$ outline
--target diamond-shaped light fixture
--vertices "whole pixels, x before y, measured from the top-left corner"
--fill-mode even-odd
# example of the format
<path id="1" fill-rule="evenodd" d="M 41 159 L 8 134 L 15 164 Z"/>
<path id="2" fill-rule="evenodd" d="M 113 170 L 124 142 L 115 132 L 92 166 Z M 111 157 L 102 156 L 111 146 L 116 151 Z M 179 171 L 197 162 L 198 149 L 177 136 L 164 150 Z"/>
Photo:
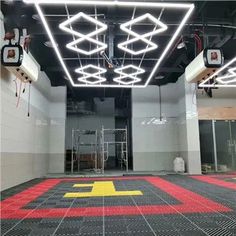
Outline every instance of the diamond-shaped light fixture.
<path id="1" fill-rule="evenodd" d="M 93 84 L 99 84 L 107 80 L 106 79 L 106 78 L 100 76 L 100 75 L 105 73 L 107 70 L 103 68 L 90 64 L 87 65 L 76 69 L 75 72 L 81 74 L 82 76 L 76 79 L 79 81 L 83 83 L 95 85 Z M 97 70 L 97 72 L 92 73 L 87 71 L 92 69 L 93 70 Z"/>
<path id="2" fill-rule="evenodd" d="M 145 73 L 145 70 L 139 67 L 132 65 L 128 65 L 126 66 L 125 66 L 118 68 L 114 70 L 115 73 L 120 74 L 120 77 L 117 77 L 112 80 L 120 84 L 128 85 L 140 82 L 142 80 L 139 78 L 135 76 L 139 74 Z M 135 70 L 135 72 L 129 73 L 125 73 L 125 70 L 127 70 L 130 69 Z M 125 81 L 128 79 L 129 79 L 129 81 Z"/>
<path id="3" fill-rule="evenodd" d="M 68 19 L 60 24 L 59 23 L 59 28 L 64 31 L 71 34 L 79 37 L 80 38 L 76 40 L 67 44 L 66 47 L 77 52 L 87 55 L 90 55 L 98 52 L 107 48 L 107 44 L 104 43 L 93 38 L 92 37 L 99 34 L 107 29 L 107 25 L 87 15 L 82 12 L 79 12 L 79 13 Z M 96 29 L 87 34 L 83 34 L 77 30 L 74 30 L 71 25 L 76 22 L 77 22 L 82 19 L 84 19 L 92 23 L 96 26 Z M 95 49 L 91 50 L 84 50 L 78 47 L 79 44 L 85 41 L 86 40 L 98 46 Z"/>
<path id="4" fill-rule="evenodd" d="M 144 38 L 136 38 L 136 37 L 131 39 L 118 44 L 117 47 L 124 51 L 125 51 L 133 55 L 137 55 L 148 52 L 149 51 L 151 51 L 157 48 L 158 47 L 157 44 L 156 44 L 151 41 Z M 130 44 L 137 42 L 137 41 L 141 41 L 145 43 L 146 43 L 146 47 L 142 49 L 136 51 L 130 48 L 130 50 L 127 46 Z"/>
<path id="5" fill-rule="evenodd" d="M 135 36 L 135 37 L 144 38 L 155 35 L 167 30 L 168 27 L 162 22 L 150 14 L 148 13 L 145 14 L 132 20 L 127 22 L 120 25 L 120 29 L 124 31 L 128 34 Z M 141 22 L 141 21 L 145 20 L 147 19 L 154 23 L 155 26 L 160 26 L 152 31 L 148 32 L 144 34 L 140 34 L 132 30 L 131 31 L 131 27 L 137 23 Z"/>
<path id="6" fill-rule="evenodd" d="M 67 48 L 77 52 L 80 53 L 87 55 L 91 55 L 98 52 L 103 50 L 107 48 L 107 44 L 104 43 L 99 41 L 92 38 L 80 38 L 76 40 L 71 42 L 66 45 Z M 89 50 L 84 50 L 78 47 L 80 43 L 82 43 L 86 40 L 94 44 L 96 44 L 96 46 L 98 46 L 93 49 L 88 51 Z"/>
<path id="7" fill-rule="evenodd" d="M 118 44 L 118 48 L 122 49 L 122 50 L 134 55 L 138 55 L 156 49 L 158 46 L 149 39 L 146 38 L 162 33 L 161 32 L 167 31 L 167 25 L 162 22 L 158 19 L 148 13 L 120 25 L 120 29 L 127 33 L 129 35 L 131 35 L 135 37 L 131 39 Z M 132 26 L 147 19 L 154 23 L 155 28 L 151 31 L 143 34 L 140 34 L 132 30 L 131 31 Z M 147 44 L 148 45 L 144 48 L 140 50 L 136 51 L 127 47 L 128 45 L 133 43 L 140 40 Z"/>
<path id="8" fill-rule="evenodd" d="M 116 87 L 129 88 L 134 87 L 145 88 L 150 82 L 157 72 L 161 64 L 174 44 L 181 31 L 184 27 L 194 9 L 194 4 L 190 3 L 183 3 L 159 1 L 144 1 L 114 0 L 22 0 L 26 3 L 30 4 L 30 3 L 34 4 L 43 25 L 52 44 L 57 57 L 64 71 L 66 76 L 74 87 Z M 65 56 L 60 44 L 56 46 L 57 44 L 53 29 L 51 29 L 45 14 L 42 9 L 46 6 L 54 7 L 61 6 L 65 7 L 65 4 L 70 7 L 74 7 L 76 9 L 88 9 L 88 12 L 94 12 L 94 6 L 98 6 L 98 9 L 109 8 L 118 8 L 121 10 L 130 9 L 130 11 L 135 8 L 144 10 L 148 15 L 145 14 L 138 17 L 134 16 L 135 20 L 130 23 L 134 25 L 136 21 L 140 20 L 141 21 L 146 19 L 154 23 L 153 34 L 151 31 L 140 36 L 136 30 L 129 29 L 132 31 L 130 39 L 132 41 L 128 45 L 122 42 L 121 43 L 120 47 L 125 50 L 129 49 L 133 50 L 132 45 L 138 41 L 145 45 L 146 43 L 146 49 L 140 52 L 140 48 L 137 48 L 138 53 L 144 53 L 157 48 L 158 47 L 155 42 L 151 42 L 152 35 L 157 35 L 167 29 L 166 28 L 161 21 L 165 21 L 167 25 L 168 19 L 164 19 L 164 15 L 161 20 L 155 17 L 162 9 L 166 12 L 172 12 L 176 14 L 180 14 L 181 18 L 179 22 L 176 22 L 176 28 L 173 33 L 160 50 L 160 53 L 158 53 L 156 62 L 148 73 L 145 73 L 146 79 L 140 83 L 127 83 L 128 78 L 124 80 L 126 78 L 121 79 L 124 75 L 120 74 L 120 78 L 122 83 L 119 82 L 111 83 L 106 82 L 94 84 L 93 77 L 88 83 L 89 77 L 81 83 L 76 83 L 74 78 L 72 76 L 67 63 L 64 59 Z M 83 50 L 81 43 L 89 43 L 94 44 L 92 39 L 97 40 L 97 35 L 107 29 L 107 26 L 93 17 L 90 16 L 83 13 L 78 14 L 61 23 L 60 28 L 66 32 L 71 34 L 77 37 L 75 43 L 69 42 L 68 48 L 77 52 L 82 53 L 76 49 Z M 79 20 L 88 21 L 95 26 L 96 30 L 83 34 L 80 29 L 77 31 L 78 27 L 74 27 L 74 22 Z M 126 26 L 127 22 L 122 22 L 126 25 L 122 26 L 122 30 L 128 34 L 129 27 L 130 25 Z M 95 50 L 101 46 L 99 43 L 95 44 Z M 137 79 L 136 75 L 131 75 L 131 80 Z M 87 74 L 80 73 L 83 79 Z M 156 12 L 151 17 L 149 12 Z M 120 19 L 118 15 L 117 21 L 118 25 Z M 95 75 L 101 79 L 100 75 Z M 134 49 L 134 54 L 137 53 Z M 96 53 L 95 52 L 88 52 L 90 53 Z M 90 50 L 94 50 L 94 46 L 93 48 Z"/>

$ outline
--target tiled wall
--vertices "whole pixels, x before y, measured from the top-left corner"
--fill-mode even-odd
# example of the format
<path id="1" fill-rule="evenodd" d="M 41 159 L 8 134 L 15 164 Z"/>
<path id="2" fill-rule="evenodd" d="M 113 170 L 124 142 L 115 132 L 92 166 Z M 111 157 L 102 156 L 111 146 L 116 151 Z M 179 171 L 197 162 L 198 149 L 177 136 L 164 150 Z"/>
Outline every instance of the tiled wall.
<path id="1" fill-rule="evenodd" d="M 171 92 L 175 85 L 169 85 L 167 86 L 162 86 L 161 90 L 162 98 L 162 112 L 167 118 L 168 122 L 165 124 L 148 124 L 148 121 L 153 117 L 159 118 L 159 91 L 157 86 L 149 86 L 144 89 L 132 89 L 132 126 L 133 148 L 133 165 L 135 171 L 150 171 L 173 170 L 173 161 L 178 152 L 177 127 L 175 123 L 176 110 L 175 97 L 175 93 Z"/>
<path id="2" fill-rule="evenodd" d="M 149 86 L 144 89 L 132 89 L 132 116 L 133 156 L 134 170 L 143 171 L 160 171 L 162 170 L 169 171 L 173 170 L 173 161 L 176 156 L 182 156 L 185 160 L 187 172 L 191 174 L 200 174 L 201 172 L 198 119 L 197 112 L 196 97 L 194 85 L 186 83 L 184 76 L 181 76 L 176 84 L 170 84 L 161 87 L 162 101 L 162 113 L 167 117 L 167 123 L 154 125 L 154 124 L 147 125 L 147 122 L 141 122 L 151 118 L 159 116 L 158 86 Z"/>
<path id="3" fill-rule="evenodd" d="M 30 117 L 27 116 L 27 107 L 28 87 L 27 85 L 25 94 L 23 94 L 18 108 L 16 108 L 15 83 L 13 82 L 14 76 L 7 71 L 4 67 L 1 67 L 1 133 L 1 188 L 2 190 L 16 185 L 34 178 L 43 176 L 55 168 L 60 172 L 64 172 L 64 155 L 65 123 L 65 100 L 61 104 L 54 100 L 51 102 L 51 90 L 55 89 L 58 90 L 58 88 L 51 88 L 50 83 L 45 74 L 41 72 L 39 80 L 34 84 L 32 84 L 31 91 Z M 63 160 L 60 159 L 60 166 L 54 167 L 56 162 L 51 163 L 51 157 L 56 153 L 63 153 Z M 64 117 L 58 117 L 58 114 L 55 110 L 58 105 L 62 111 L 64 107 Z M 65 87 L 63 95 L 59 90 L 61 96 L 65 95 Z M 58 144 L 56 149 L 54 143 Z M 61 130 L 60 134 L 58 134 L 58 130 Z"/>
<path id="4" fill-rule="evenodd" d="M 50 142 L 49 155 L 49 167 L 48 172 L 51 173 L 64 173 L 64 169 L 65 147 L 65 133 L 66 111 L 66 87 L 52 87 L 50 92 L 51 96 L 50 109 L 50 131 L 49 138 Z"/>

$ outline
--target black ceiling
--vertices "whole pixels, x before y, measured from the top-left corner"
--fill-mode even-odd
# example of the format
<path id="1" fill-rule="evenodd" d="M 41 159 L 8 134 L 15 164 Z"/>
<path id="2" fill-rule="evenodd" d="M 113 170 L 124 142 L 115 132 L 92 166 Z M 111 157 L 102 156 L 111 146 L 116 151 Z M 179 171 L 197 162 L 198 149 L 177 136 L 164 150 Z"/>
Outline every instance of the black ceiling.
<path id="1" fill-rule="evenodd" d="M 185 66 L 193 59 L 196 53 L 196 42 L 194 34 L 197 34 L 200 38 L 204 47 L 222 47 L 226 61 L 236 55 L 236 1 L 195 1 L 195 10 L 187 24 L 182 32 L 182 38 L 177 38 L 175 45 L 170 51 L 155 76 L 156 78 L 160 78 L 160 75 L 165 78 L 159 79 L 152 79 L 151 84 L 163 84 L 176 82 L 178 78 L 184 71 Z M 32 41 L 29 49 L 41 66 L 41 70 L 45 71 L 51 81 L 52 86 L 66 85 L 71 88 L 69 81 L 65 79 L 64 73 L 53 49 L 45 46 L 44 43 L 49 40 L 41 22 L 32 18 L 37 13 L 33 5 L 27 5 L 20 1 L 16 1 L 6 4 L 7 1 L 3 1 L 1 6 L 5 19 L 5 25 L 6 31 L 10 31 L 15 27 L 28 29 L 28 33 L 32 36 Z M 125 20 L 128 14 L 130 18 L 130 13 L 128 12 L 111 9 L 99 9 L 106 17 L 106 19 L 112 27 L 115 36 L 114 41 L 119 41 L 123 36 L 115 23 L 118 16 L 122 16 Z M 79 96 L 86 96 L 88 93 L 99 96 L 112 96 L 117 93 L 120 94 L 121 89 L 97 88 L 73 88 L 72 94 L 79 90 Z M 68 40 L 68 35 L 58 30 L 54 30 L 55 37 L 60 43 L 65 44 Z M 63 8 L 47 7 L 47 14 L 65 14 Z M 152 65 L 152 57 L 156 55 L 150 53 L 148 58 L 144 62 L 147 72 Z M 51 28 L 58 29 L 59 18 L 54 18 L 50 20 Z M 178 20 L 174 13 L 166 16 L 173 23 Z M 176 48 L 181 39 L 186 43 L 186 47 L 181 49 Z M 122 56 L 118 51 L 113 53 L 118 62 L 122 60 Z M 73 71 L 76 65 L 75 62 L 68 62 L 68 67 Z M 70 14 L 76 14 L 76 8 L 68 7 Z M 133 57 L 133 63 L 139 63 L 140 57 Z M 161 40 L 165 42 L 167 36 L 164 35 Z M 94 58 L 87 58 L 85 63 L 89 62 Z M 69 52 L 65 57 L 74 57 Z M 161 47 L 162 42 L 159 42 Z"/>

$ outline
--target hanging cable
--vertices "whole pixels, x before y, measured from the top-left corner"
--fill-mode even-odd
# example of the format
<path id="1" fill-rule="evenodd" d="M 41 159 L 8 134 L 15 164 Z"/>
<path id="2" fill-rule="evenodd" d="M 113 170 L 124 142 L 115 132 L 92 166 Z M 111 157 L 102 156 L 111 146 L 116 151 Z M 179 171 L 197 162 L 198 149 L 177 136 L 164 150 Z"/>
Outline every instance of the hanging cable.
<path id="1" fill-rule="evenodd" d="M 197 50 L 198 48 L 197 53 L 200 53 L 202 49 L 202 42 L 200 37 L 195 33 L 194 36 L 195 41 L 196 39 L 197 45 Z"/>
<path id="2" fill-rule="evenodd" d="M 99 52 L 97 52 L 97 64 L 99 67 Z M 95 14 L 94 12 L 95 16 L 96 21 L 97 19 L 97 8 L 95 5 Z M 98 42 L 98 34 L 96 34 L 96 39 Z M 96 23 L 96 31 L 98 29 L 98 25 Z M 91 47 L 91 42 L 90 45 Z M 90 56 L 91 56 L 91 55 L 90 54 Z"/>
<path id="3" fill-rule="evenodd" d="M 134 19 L 136 11 L 136 7 L 134 7 L 131 19 L 132 21 Z M 125 60 L 126 55 L 126 51 L 124 51 L 122 64 L 120 65 L 123 65 Z M 127 42 L 130 38 L 130 34 L 129 33 L 126 40 Z M 129 30 L 131 30 L 131 24 L 129 27 Z"/>
<path id="4" fill-rule="evenodd" d="M 18 97 L 18 93 L 17 92 L 18 88 L 17 83 L 17 77 L 14 77 L 16 78 L 12 81 L 15 83 L 15 96 Z"/>
<path id="5" fill-rule="evenodd" d="M 29 118 L 30 114 L 30 102 L 31 88 L 31 81 L 29 81 L 29 86 L 28 99 L 28 113 L 27 115 Z"/>
<path id="6" fill-rule="evenodd" d="M 162 119 L 162 113 L 161 100 L 161 87 L 159 84 L 158 88 L 159 86 L 159 108 L 160 122 Z"/>
<path id="7" fill-rule="evenodd" d="M 26 82 L 24 82 L 24 87 L 22 93 L 25 93 L 26 86 Z"/>
<path id="8" fill-rule="evenodd" d="M 146 54 L 146 52 L 144 52 L 142 56 L 141 60 L 139 64 L 139 67 L 141 67 L 143 60 Z M 160 13 L 158 17 L 158 20 L 160 20 L 163 14 L 164 10 L 164 8 L 162 8 Z M 155 31 L 156 30 L 158 26 L 156 24 L 155 27 L 154 26 L 153 31 Z M 149 38 L 149 41 L 151 41 L 153 36 L 152 34 Z M 148 44 L 146 47 L 147 50 L 148 46 Z"/>
<path id="9" fill-rule="evenodd" d="M 16 107 L 18 108 L 21 96 L 21 90 L 23 81 L 22 83 L 22 81 L 20 82 L 19 95 L 17 101 Z"/>
<path id="10" fill-rule="evenodd" d="M 65 4 L 65 8 L 67 16 L 67 19 L 70 19 L 70 15 L 69 10 L 67 4 Z M 80 67 L 82 67 L 82 64 L 79 53 L 77 53 L 77 55 L 79 62 Z M 72 31 L 73 29 L 72 24 L 70 22 L 69 26 Z M 73 41 L 77 40 L 76 39 L 75 35 L 72 35 L 72 36 Z M 76 48 L 79 46 L 75 45 L 75 49 Z"/>

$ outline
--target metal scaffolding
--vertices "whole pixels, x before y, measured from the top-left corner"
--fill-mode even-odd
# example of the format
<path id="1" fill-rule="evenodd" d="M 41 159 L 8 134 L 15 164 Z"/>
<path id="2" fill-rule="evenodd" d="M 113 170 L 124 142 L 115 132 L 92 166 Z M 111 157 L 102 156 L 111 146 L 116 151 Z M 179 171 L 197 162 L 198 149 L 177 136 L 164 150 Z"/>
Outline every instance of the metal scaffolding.
<path id="1" fill-rule="evenodd" d="M 104 173 L 105 164 L 108 160 L 111 153 L 116 156 L 119 162 L 121 170 L 125 167 L 125 168 L 128 173 L 128 146 L 127 131 L 127 127 L 124 129 L 104 129 L 104 127 L 102 127 L 100 141 L 101 148 L 100 148 L 102 156 L 102 173 Z"/>
<path id="2" fill-rule="evenodd" d="M 76 162 L 78 166 L 76 168 L 79 172 L 81 165 L 81 157 L 86 155 L 87 159 L 90 155 L 90 162 L 91 160 L 93 167 L 90 169 L 96 172 L 100 171 L 99 170 L 99 162 L 98 147 L 99 149 L 98 140 L 98 134 L 97 130 L 86 130 L 72 129 L 72 142 L 71 163 L 71 173 L 75 172 L 74 171 L 74 165 Z"/>

